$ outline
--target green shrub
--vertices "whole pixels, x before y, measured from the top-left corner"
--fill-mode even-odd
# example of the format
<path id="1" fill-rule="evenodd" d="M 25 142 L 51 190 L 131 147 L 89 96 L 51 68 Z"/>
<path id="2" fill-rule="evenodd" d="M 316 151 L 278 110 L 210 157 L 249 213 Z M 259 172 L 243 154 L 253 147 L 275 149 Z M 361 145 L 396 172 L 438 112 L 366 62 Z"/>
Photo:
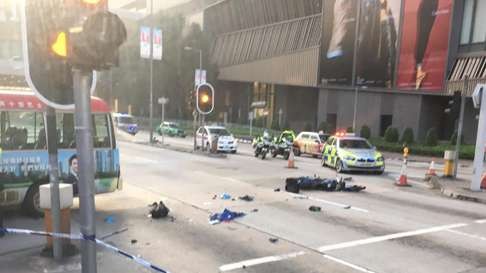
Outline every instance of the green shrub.
<path id="1" fill-rule="evenodd" d="M 457 130 L 456 132 L 455 130 L 450 139 L 450 145 L 456 145 L 457 134 Z M 461 144 L 464 144 L 464 134 L 462 134 L 461 137 Z"/>
<path id="2" fill-rule="evenodd" d="M 360 136 L 364 138 L 369 139 L 371 135 L 371 133 L 370 129 L 367 125 L 363 125 L 360 130 Z"/>
<path id="3" fill-rule="evenodd" d="M 310 123 L 306 123 L 304 127 L 304 131 L 313 131 L 313 128 L 311 124 Z"/>
<path id="4" fill-rule="evenodd" d="M 438 142 L 438 136 L 437 129 L 433 127 L 427 131 L 427 133 L 425 139 L 425 145 L 428 146 L 437 146 Z"/>
<path id="5" fill-rule="evenodd" d="M 354 131 L 353 127 L 348 127 L 346 131 L 348 133 L 354 133 Z"/>
<path id="6" fill-rule="evenodd" d="M 385 133 L 384 137 L 386 142 L 391 143 L 397 143 L 399 139 L 399 134 L 397 129 L 392 127 L 388 127 L 385 132 Z"/>
<path id="7" fill-rule="evenodd" d="M 412 128 L 406 128 L 403 133 L 402 135 L 401 142 L 404 143 L 410 144 L 414 143 L 414 133 Z"/>
<path id="8" fill-rule="evenodd" d="M 323 132 L 328 133 L 329 131 L 329 124 L 327 122 L 323 121 L 321 122 L 320 123 L 318 129 L 318 131 L 322 130 Z"/>

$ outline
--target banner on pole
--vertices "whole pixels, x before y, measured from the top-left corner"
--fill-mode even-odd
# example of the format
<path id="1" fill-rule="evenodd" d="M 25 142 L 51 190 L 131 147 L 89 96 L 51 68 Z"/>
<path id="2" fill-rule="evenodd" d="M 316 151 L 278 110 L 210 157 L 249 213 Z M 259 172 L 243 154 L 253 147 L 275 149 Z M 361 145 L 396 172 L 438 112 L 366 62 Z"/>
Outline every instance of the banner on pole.
<path id="1" fill-rule="evenodd" d="M 156 60 L 162 60 L 163 48 L 163 43 L 162 45 L 163 39 L 163 34 L 161 29 L 154 29 L 153 49 L 153 58 Z"/>
<path id="2" fill-rule="evenodd" d="M 149 27 L 146 27 L 142 26 L 140 30 L 140 54 L 141 58 L 150 59 L 150 40 L 151 32 Z"/>

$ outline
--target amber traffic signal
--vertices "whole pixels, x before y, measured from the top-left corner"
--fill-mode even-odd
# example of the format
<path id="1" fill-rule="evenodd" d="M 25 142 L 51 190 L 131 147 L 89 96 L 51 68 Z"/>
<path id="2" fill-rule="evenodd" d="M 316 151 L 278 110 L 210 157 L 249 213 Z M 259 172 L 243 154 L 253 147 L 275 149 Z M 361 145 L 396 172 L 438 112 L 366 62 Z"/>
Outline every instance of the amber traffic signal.
<path id="1" fill-rule="evenodd" d="M 204 83 L 206 84 L 202 84 L 197 87 L 196 96 L 196 106 L 199 113 L 205 115 L 210 114 L 214 109 L 214 89 L 212 85 L 208 83 Z"/>
<path id="2" fill-rule="evenodd" d="M 126 40 L 126 29 L 118 16 L 107 11 L 107 0 L 25 0 L 25 5 L 22 21 L 22 31 L 24 43 L 24 55 L 26 66 L 26 78 L 29 85 L 45 103 L 57 108 L 66 109 L 73 107 L 73 90 L 72 69 L 76 68 L 88 71 L 106 69 L 118 63 L 118 48 Z"/>

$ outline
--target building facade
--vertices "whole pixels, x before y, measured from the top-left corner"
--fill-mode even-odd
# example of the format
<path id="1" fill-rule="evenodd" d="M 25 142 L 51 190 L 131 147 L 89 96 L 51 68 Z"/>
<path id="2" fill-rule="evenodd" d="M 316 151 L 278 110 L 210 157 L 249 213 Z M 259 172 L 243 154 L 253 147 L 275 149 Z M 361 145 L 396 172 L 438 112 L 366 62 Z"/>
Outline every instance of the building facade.
<path id="1" fill-rule="evenodd" d="M 20 2 L 13 0 L 4 0 L 0 2 L 0 86 L 25 86 L 23 61 L 22 60 L 21 34 L 20 25 Z"/>
<path id="2" fill-rule="evenodd" d="M 213 39 L 211 59 L 219 67 L 218 88 L 222 94 L 219 103 L 233 121 L 247 121 L 249 112 L 256 113 L 256 120 L 265 126 L 286 125 L 298 130 L 308 127 L 315 129 L 324 123 L 332 130 L 369 125 L 373 136 L 383 135 L 387 127 L 396 127 L 401 132 L 406 128 L 412 128 L 417 138 L 422 140 L 429 128 L 436 128 L 442 140 L 448 138 L 455 132 L 457 116 L 446 112 L 452 93 L 459 91 L 469 97 L 477 83 L 485 82 L 485 56 L 486 20 L 480 15 L 486 13 L 486 1 L 473 0 L 223 0 L 207 8 L 204 15 L 204 27 Z M 465 123 L 466 141 L 474 142 L 477 112 L 468 98 L 466 105 Z"/>

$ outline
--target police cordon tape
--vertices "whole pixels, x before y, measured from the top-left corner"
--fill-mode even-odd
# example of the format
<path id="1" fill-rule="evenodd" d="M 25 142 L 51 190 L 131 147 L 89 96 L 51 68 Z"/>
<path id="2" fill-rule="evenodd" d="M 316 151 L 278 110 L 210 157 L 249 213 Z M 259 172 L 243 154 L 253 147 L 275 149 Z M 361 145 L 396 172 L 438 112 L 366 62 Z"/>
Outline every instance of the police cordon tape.
<path id="1" fill-rule="evenodd" d="M 130 254 L 116 247 L 102 241 L 94 237 L 81 234 L 79 235 L 59 233 L 39 231 L 23 229 L 19 229 L 9 228 L 0 227 L 0 235 L 5 234 L 16 234 L 41 236 L 75 240 L 84 240 L 91 241 L 127 258 L 130 259 L 143 266 L 154 271 L 162 273 L 169 273 L 169 272 L 143 259 Z"/>

